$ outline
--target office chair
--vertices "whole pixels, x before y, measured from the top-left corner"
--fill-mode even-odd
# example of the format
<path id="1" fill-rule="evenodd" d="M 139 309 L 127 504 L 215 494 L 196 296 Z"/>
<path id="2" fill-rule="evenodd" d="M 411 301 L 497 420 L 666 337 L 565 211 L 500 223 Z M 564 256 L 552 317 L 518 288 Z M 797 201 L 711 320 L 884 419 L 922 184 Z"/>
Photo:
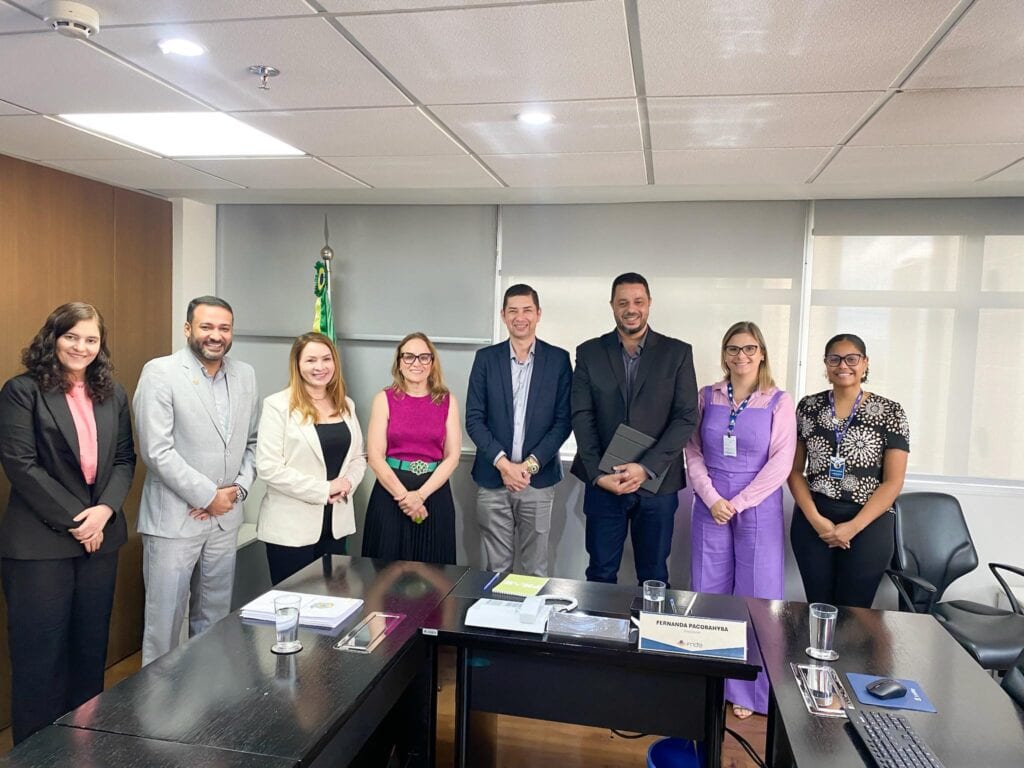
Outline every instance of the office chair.
<path id="1" fill-rule="evenodd" d="M 901 610 L 932 614 L 957 641 L 987 670 L 1009 670 L 1024 650 L 1024 611 L 998 570 L 1004 570 L 1024 576 L 1024 569 L 992 562 L 988 567 L 1009 599 L 1010 611 L 967 600 L 942 601 L 942 596 L 952 582 L 977 568 L 978 557 L 958 500 L 949 494 L 930 493 L 902 493 L 894 504 L 896 515 L 896 543 L 892 567 L 886 571 L 899 592 Z"/>
<path id="2" fill-rule="evenodd" d="M 1024 652 L 1023 651 L 1010 669 L 1003 677 L 1002 686 L 1019 707 L 1024 708 Z"/>

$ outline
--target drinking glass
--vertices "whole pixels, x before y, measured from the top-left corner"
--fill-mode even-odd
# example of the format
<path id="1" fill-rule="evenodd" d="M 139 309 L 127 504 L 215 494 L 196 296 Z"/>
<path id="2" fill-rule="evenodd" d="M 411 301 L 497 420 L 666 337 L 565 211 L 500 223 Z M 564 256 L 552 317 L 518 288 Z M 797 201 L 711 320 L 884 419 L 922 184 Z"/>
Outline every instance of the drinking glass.
<path id="1" fill-rule="evenodd" d="M 277 642 L 271 647 L 273 652 L 279 654 L 289 654 L 298 652 L 302 649 L 302 645 L 298 638 L 298 632 L 301 597 L 297 595 L 285 595 L 274 598 L 275 619 Z"/>
<path id="2" fill-rule="evenodd" d="M 646 612 L 655 612 L 659 613 L 664 612 L 664 607 L 666 592 L 666 586 L 665 582 L 658 580 L 648 580 L 643 583 L 643 610 Z"/>
<path id="3" fill-rule="evenodd" d="M 836 607 L 825 603 L 812 603 L 809 607 L 810 646 L 806 649 L 806 653 L 813 658 L 821 660 L 832 661 L 838 659 L 838 654 L 833 648 L 835 629 L 838 611 Z"/>

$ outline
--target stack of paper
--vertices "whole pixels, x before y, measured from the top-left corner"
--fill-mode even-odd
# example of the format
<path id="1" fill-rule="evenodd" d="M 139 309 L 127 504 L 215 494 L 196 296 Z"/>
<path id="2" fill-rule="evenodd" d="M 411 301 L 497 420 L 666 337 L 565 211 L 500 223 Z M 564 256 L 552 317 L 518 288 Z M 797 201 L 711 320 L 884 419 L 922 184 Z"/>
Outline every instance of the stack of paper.
<path id="1" fill-rule="evenodd" d="M 501 582 L 492 589 L 494 593 L 499 594 L 526 597 L 536 596 L 547 583 L 549 579 L 545 577 L 539 577 L 516 574 L 510 574 Z"/>
<path id="2" fill-rule="evenodd" d="M 361 599 L 288 592 L 279 590 L 271 590 L 242 607 L 240 614 L 241 618 L 272 622 L 275 620 L 274 599 L 281 596 L 293 595 L 301 598 L 300 612 L 300 625 L 331 629 L 336 627 L 361 608 L 364 603 Z"/>

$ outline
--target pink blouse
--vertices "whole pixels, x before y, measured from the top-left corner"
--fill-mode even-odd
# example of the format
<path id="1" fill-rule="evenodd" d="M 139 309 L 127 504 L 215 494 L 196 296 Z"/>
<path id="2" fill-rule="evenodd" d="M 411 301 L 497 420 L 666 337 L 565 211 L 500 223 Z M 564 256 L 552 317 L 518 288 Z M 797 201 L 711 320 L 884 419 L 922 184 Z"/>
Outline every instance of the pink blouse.
<path id="1" fill-rule="evenodd" d="M 84 382 L 76 382 L 66 394 L 67 401 L 75 426 L 78 437 L 80 462 L 83 475 L 87 484 L 92 485 L 96 482 L 98 459 L 98 444 L 93 402 L 86 391 Z"/>
<path id="2" fill-rule="evenodd" d="M 773 417 L 783 413 L 783 418 L 773 418 L 769 446 L 769 459 L 751 482 L 738 494 L 729 500 L 737 512 L 755 506 L 781 487 L 792 470 L 796 444 L 796 423 L 794 403 L 788 393 L 782 392 L 773 411 Z M 703 458 L 699 422 L 684 450 L 689 481 L 694 491 L 708 508 L 723 498 L 714 488 Z M 756 392 L 751 398 L 748 408 L 767 408 L 778 389 L 774 387 L 764 392 Z M 724 380 L 712 385 L 712 404 L 729 406 L 727 384 Z M 698 399 L 698 409 L 702 415 L 704 407 L 704 388 L 700 388 Z"/>

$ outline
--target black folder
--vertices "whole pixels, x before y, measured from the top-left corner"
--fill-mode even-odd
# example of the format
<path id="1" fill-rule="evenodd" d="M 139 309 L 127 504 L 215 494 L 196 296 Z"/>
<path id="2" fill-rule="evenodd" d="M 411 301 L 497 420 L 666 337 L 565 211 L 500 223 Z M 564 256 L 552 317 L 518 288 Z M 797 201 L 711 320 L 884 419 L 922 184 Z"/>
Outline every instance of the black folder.
<path id="1" fill-rule="evenodd" d="M 603 472 L 610 474 L 615 473 L 614 466 L 635 462 L 652 446 L 656 443 L 657 439 L 622 423 L 618 427 L 599 464 L 599 469 Z M 646 480 L 640 487 L 654 494 L 658 493 L 668 469 L 653 479 Z"/>

